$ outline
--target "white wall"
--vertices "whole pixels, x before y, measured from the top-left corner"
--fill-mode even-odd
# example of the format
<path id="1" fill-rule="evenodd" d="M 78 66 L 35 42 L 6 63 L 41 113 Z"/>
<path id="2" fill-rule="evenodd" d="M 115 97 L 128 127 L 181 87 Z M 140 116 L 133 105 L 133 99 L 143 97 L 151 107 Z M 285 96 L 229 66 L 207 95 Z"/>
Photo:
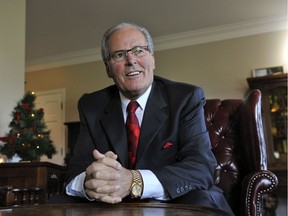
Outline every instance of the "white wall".
<path id="1" fill-rule="evenodd" d="M 5 135 L 8 131 L 8 126 L 11 120 L 11 113 L 17 102 L 24 95 L 24 81 L 25 59 L 25 22 L 26 0 L 0 0 L 0 136 Z"/>

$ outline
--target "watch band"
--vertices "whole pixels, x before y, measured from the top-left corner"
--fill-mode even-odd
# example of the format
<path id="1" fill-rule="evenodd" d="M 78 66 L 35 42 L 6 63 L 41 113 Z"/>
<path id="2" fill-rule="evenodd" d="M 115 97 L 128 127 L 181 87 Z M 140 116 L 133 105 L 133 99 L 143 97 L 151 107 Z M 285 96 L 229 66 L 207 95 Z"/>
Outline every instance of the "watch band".
<path id="1" fill-rule="evenodd" d="M 131 198 L 140 198 L 143 192 L 143 188 L 142 177 L 139 171 L 137 170 L 131 170 L 132 176 L 132 182 L 131 186 L 130 191 Z"/>

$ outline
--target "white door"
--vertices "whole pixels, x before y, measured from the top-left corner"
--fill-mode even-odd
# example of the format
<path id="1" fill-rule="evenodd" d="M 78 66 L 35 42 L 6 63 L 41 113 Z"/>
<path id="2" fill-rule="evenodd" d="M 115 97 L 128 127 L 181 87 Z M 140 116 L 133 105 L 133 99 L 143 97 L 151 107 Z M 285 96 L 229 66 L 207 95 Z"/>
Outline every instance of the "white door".
<path id="1" fill-rule="evenodd" d="M 37 108 L 44 108 L 44 120 L 48 130 L 50 130 L 50 139 L 52 140 L 57 152 L 52 158 L 53 159 L 49 159 L 46 155 L 41 157 L 41 161 L 47 161 L 53 163 L 59 164 L 60 165 L 64 165 L 65 149 L 65 141 L 64 110 L 64 104 L 65 92 L 64 89 L 49 91 L 41 92 L 35 92 L 36 98 L 35 104 Z"/>

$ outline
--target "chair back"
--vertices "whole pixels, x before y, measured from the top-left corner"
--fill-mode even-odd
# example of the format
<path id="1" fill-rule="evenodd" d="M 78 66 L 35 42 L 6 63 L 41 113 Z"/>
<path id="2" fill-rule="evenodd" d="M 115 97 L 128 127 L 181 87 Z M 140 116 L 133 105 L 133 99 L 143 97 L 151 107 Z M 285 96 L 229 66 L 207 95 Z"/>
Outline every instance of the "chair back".
<path id="1" fill-rule="evenodd" d="M 235 99 L 219 100 L 221 99 L 208 99 L 204 108 L 205 110 L 205 117 L 207 128 L 209 132 L 213 151 L 217 160 L 218 164 L 215 174 L 215 182 L 223 191 L 225 196 L 235 215 L 243 215 L 239 212 L 247 211 L 240 208 L 251 208 L 247 200 L 243 194 L 246 189 L 242 187 L 248 187 L 248 185 L 243 185 L 243 181 L 246 176 L 252 173 L 266 171 L 267 167 L 266 148 L 262 123 L 261 108 L 261 92 L 258 90 L 252 90 L 245 100 Z M 273 187 L 277 185 L 277 179 L 275 175 L 276 180 Z M 256 203 L 249 203 L 253 206 Z M 255 197 L 252 197 L 252 202 Z"/>

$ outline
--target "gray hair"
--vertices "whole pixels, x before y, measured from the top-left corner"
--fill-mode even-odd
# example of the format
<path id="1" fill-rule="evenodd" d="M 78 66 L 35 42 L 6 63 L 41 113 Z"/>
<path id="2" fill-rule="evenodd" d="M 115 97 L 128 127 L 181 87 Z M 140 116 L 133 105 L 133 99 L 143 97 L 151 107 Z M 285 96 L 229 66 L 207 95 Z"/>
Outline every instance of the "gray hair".
<path id="1" fill-rule="evenodd" d="M 104 34 L 102 39 L 101 50 L 102 57 L 103 61 L 108 61 L 109 57 L 109 50 L 108 41 L 112 33 L 116 31 L 117 30 L 127 28 L 135 28 L 139 30 L 142 33 L 146 40 L 148 47 L 149 52 L 153 53 L 154 51 L 154 47 L 152 38 L 150 34 L 146 28 L 139 26 L 133 23 L 121 23 L 108 29 Z"/>

